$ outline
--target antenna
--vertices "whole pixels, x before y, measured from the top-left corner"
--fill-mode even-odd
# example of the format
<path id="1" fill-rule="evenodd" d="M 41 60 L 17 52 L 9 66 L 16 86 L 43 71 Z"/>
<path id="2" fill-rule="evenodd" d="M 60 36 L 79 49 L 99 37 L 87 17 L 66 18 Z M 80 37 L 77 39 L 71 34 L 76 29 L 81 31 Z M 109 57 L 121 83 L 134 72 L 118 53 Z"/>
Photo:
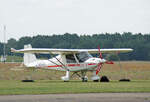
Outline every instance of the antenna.
<path id="1" fill-rule="evenodd" d="M 4 33 L 3 31 L 4 35 L 4 44 L 3 55 L 4 53 L 3 57 L 4 59 L 3 60 L 5 64 L 6 58 L 6 26 L 4 24 Z"/>

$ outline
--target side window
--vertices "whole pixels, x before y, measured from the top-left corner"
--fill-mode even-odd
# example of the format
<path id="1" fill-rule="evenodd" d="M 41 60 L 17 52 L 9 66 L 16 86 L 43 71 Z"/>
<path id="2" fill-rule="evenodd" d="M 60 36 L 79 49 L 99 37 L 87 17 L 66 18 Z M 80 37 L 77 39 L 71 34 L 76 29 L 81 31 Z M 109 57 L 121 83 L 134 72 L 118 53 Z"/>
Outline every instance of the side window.
<path id="1" fill-rule="evenodd" d="M 68 54 L 67 56 L 66 54 L 66 59 L 67 63 L 76 63 L 76 61 L 73 54 Z"/>

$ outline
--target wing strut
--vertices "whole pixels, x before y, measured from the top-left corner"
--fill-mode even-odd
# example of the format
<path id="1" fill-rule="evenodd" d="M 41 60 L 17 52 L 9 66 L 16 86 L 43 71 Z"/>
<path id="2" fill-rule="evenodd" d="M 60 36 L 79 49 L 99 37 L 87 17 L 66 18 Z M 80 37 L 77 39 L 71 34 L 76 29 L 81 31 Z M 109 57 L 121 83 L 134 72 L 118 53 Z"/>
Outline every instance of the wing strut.
<path id="1" fill-rule="evenodd" d="M 54 62 L 49 59 L 47 60 L 53 63 L 53 64 L 58 65 L 58 64 Z"/>
<path id="2" fill-rule="evenodd" d="M 57 58 L 54 56 L 53 56 L 54 55 L 50 53 L 61 65 L 65 67 L 61 67 L 64 69 L 68 71 L 69 71 L 69 70 L 65 64 L 62 63 L 64 62 L 62 62 Z M 56 63 L 50 60 L 49 61 L 57 65 Z"/>
<path id="3" fill-rule="evenodd" d="M 69 69 L 62 63 L 64 62 L 61 62 L 58 58 L 54 57 L 59 63 L 63 65 L 66 70 L 69 71 Z M 62 68 L 63 68 L 63 67 L 62 66 Z"/>

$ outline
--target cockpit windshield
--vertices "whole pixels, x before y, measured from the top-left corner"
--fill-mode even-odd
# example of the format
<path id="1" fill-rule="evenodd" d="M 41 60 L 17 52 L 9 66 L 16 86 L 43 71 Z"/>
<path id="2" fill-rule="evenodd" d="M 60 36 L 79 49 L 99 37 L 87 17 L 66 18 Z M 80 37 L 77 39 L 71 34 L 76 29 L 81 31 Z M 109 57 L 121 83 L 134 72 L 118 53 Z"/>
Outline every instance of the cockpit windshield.
<path id="1" fill-rule="evenodd" d="M 76 54 L 76 56 L 79 61 L 79 62 L 83 62 L 92 57 L 92 55 L 91 55 L 87 52 L 80 52 Z"/>
<path id="2" fill-rule="evenodd" d="M 79 62 L 83 62 L 92 57 L 92 55 L 91 55 L 87 52 L 83 51 L 85 52 L 80 52 L 76 54 L 75 55 L 75 56 L 72 54 L 70 54 L 66 55 L 66 59 L 67 63 L 77 63 L 75 58 L 76 55 L 76 57 Z"/>

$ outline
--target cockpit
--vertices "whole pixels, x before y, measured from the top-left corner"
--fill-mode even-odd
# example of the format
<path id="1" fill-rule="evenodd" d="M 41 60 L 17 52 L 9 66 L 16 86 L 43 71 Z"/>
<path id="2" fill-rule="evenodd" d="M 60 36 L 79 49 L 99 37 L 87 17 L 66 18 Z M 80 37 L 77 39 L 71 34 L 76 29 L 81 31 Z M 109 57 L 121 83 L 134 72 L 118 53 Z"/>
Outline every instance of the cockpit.
<path id="1" fill-rule="evenodd" d="M 92 57 L 92 55 L 91 55 L 87 52 L 80 52 L 76 54 L 70 54 L 66 55 L 66 59 L 67 63 L 77 63 L 76 59 L 77 60 L 79 61 L 77 62 L 83 62 Z M 76 57 L 76 58 L 75 59 L 75 57 Z"/>

